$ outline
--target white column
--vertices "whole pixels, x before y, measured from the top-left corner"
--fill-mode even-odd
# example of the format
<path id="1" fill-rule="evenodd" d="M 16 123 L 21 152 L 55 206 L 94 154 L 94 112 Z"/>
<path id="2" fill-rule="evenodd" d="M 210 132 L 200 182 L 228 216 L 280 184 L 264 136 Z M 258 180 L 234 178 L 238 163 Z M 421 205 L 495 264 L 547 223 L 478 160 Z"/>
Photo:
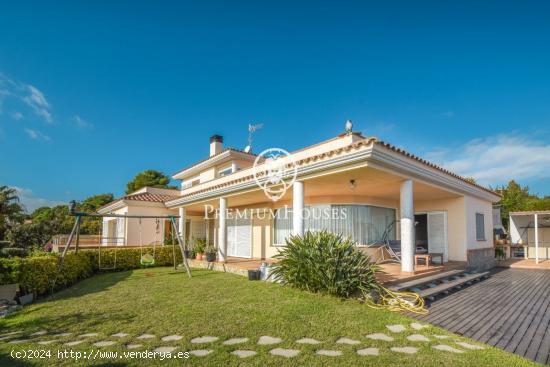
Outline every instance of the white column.
<path id="1" fill-rule="evenodd" d="M 186 235 L 185 231 L 186 227 L 185 225 L 186 221 L 186 209 L 182 207 L 180 208 L 179 209 L 179 217 L 178 230 L 184 244 L 184 246 L 186 245 L 185 240 Z"/>
<path id="2" fill-rule="evenodd" d="M 236 162 L 232 162 L 231 165 L 231 169 L 232 173 L 233 173 L 237 172 L 237 167 Z"/>
<path id="3" fill-rule="evenodd" d="M 227 242 L 226 233 L 226 222 L 227 202 L 227 198 L 219 198 L 219 212 L 218 221 L 219 225 L 218 230 L 218 261 L 222 262 L 226 261 Z"/>
<path id="4" fill-rule="evenodd" d="M 303 218 L 304 202 L 304 186 L 303 182 L 296 181 L 293 185 L 293 232 L 292 230 L 293 235 L 303 235 L 304 231 L 304 222 Z"/>
<path id="5" fill-rule="evenodd" d="M 414 272 L 415 235 L 414 220 L 414 214 L 413 181 L 409 179 L 402 183 L 400 191 L 400 217 L 401 215 L 400 223 L 401 245 L 401 270 L 404 272 Z"/>
<path id="6" fill-rule="evenodd" d="M 540 263 L 539 262 L 539 246 L 538 227 L 538 214 L 534 214 L 534 218 L 535 234 L 535 254 L 536 264 Z"/>

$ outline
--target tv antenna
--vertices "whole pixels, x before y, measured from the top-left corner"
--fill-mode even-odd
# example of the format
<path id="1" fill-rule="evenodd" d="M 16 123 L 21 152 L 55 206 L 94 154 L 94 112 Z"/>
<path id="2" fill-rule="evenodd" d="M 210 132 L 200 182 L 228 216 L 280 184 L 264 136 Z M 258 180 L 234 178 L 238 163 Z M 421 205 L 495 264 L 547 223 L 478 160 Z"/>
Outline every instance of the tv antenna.
<path id="1" fill-rule="evenodd" d="M 253 133 L 257 131 L 259 129 L 263 127 L 263 123 L 260 123 L 256 124 L 249 124 L 248 127 L 248 133 L 249 131 L 248 138 L 248 144 L 245 148 L 244 150 L 246 153 L 250 153 L 252 148 L 253 137 Z"/>

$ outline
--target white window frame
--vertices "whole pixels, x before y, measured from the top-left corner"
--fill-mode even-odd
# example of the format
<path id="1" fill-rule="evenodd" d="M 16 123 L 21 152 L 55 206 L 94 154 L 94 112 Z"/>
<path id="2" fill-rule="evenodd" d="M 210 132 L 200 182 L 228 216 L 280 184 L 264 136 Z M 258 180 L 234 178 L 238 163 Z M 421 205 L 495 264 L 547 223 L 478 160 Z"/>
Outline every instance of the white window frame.
<path id="1" fill-rule="evenodd" d="M 475 227 L 476 241 L 486 241 L 485 224 L 485 215 L 484 213 L 476 212 L 475 215 Z M 481 227 L 482 233 L 478 233 L 479 228 L 478 227 L 478 216 L 481 216 L 482 221 L 482 225 Z"/>

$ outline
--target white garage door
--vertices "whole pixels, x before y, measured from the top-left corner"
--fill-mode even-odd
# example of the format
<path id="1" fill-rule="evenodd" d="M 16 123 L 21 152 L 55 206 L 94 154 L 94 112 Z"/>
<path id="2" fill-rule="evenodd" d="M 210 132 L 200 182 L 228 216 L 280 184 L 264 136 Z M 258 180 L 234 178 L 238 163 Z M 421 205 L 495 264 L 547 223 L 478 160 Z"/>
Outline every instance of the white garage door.
<path id="1" fill-rule="evenodd" d="M 227 248 L 228 256 L 236 257 L 251 258 L 251 219 L 236 219 L 227 219 Z"/>

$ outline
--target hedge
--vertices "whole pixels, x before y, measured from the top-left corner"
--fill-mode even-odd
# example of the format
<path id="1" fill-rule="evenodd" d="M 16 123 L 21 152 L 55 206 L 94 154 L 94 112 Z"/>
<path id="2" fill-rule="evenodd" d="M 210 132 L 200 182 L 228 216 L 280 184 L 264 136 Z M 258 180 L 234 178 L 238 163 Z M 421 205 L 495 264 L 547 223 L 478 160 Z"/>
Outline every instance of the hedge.
<path id="1" fill-rule="evenodd" d="M 65 258 L 61 273 L 58 274 L 59 255 L 47 255 L 22 258 L 0 258 L 0 284 L 18 283 L 23 293 L 32 293 L 37 296 L 59 290 L 72 285 L 81 280 L 91 276 L 99 271 L 99 250 L 84 250 L 76 254 L 70 251 Z M 101 250 L 102 267 L 112 267 L 116 251 L 116 271 L 120 271 L 141 268 L 140 260 L 142 252 L 138 249 L 122 249 L 115 249 Z M 173 246 L 156 247 L 155 254 L 155 266 L 173 266 Z M 182 262 L 181 251 L 176 246 L 176 265 Z M 143 253 L 153 253 L 153 248 L 143 248 Z"/>

